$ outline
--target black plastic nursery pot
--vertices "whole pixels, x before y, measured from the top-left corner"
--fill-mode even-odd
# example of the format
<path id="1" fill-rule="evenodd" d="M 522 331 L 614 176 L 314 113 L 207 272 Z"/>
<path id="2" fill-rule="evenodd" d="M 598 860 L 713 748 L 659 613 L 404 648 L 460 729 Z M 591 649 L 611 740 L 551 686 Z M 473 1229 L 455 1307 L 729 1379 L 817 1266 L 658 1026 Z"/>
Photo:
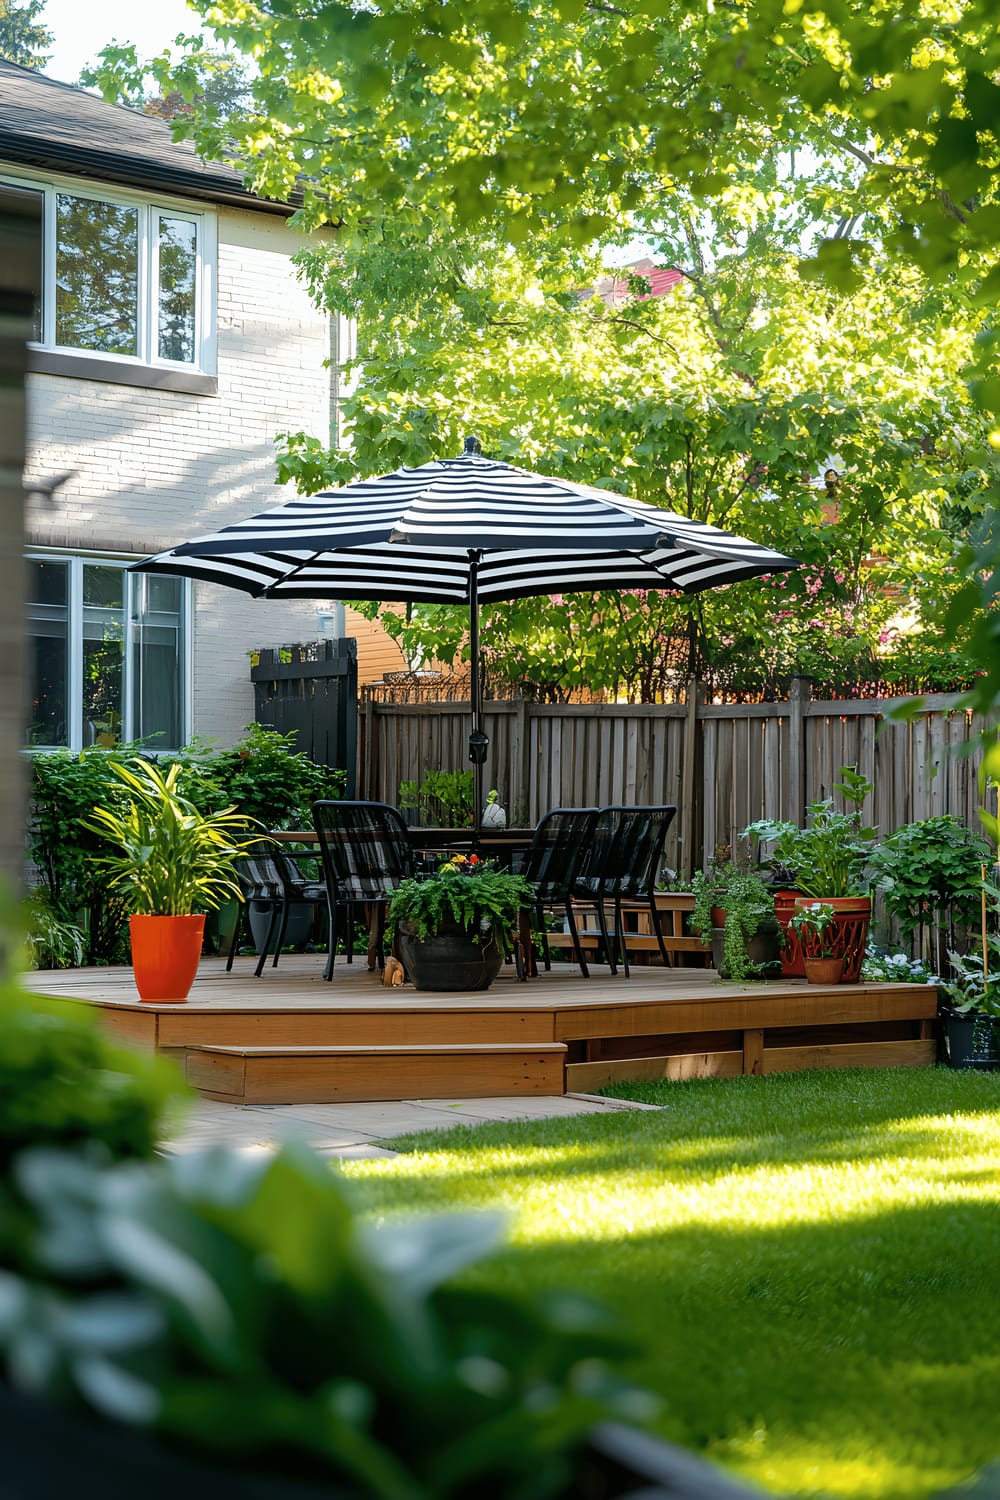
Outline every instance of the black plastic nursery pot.
<path id="1" fill-rule="evenodd" d="M 951 1068 L 990 1071 L 1000 1069 L 1000 1025 L 995 1017 L 983 1015 L 958 1015 L 945 1013 L 941 1018 L 942 1023 L 945 1059 Z"/>

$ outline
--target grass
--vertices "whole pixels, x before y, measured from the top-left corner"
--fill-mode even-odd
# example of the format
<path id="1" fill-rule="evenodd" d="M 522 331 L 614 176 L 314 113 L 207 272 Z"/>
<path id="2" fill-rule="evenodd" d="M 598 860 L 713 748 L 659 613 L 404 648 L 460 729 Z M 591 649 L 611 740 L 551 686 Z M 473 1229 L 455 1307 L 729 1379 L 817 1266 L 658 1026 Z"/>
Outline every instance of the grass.
<path id="1" fill-rule="evenodd" d="M 588 1292 L 615 1307 L 643 1350 L 628 1371 L 664 1398 L 656 1429 L 773 1491 L 914 1500 L 946 1487 L 1000 1453 L 1000 1074 L 902 1070 L 811 1073 L 767 1078 L 634 1086 L 632 1093 L 665 1109 L 484 1126 L 392 1141 L 401 1157 L 344 1166 L 371 1213 L 507 1205 L 512 1215 L 509 1247 L 468 1276 L 519 1293 L 560 1286 Z"/>

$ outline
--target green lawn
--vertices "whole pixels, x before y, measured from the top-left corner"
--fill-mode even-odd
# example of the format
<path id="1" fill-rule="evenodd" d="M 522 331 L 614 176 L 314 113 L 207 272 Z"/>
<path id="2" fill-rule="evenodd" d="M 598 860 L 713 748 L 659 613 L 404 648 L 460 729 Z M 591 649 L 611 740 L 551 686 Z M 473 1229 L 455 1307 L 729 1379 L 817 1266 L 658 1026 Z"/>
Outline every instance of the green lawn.
<path id="1" fill-rule="evenodd" d="M 835 1072 L 638 1087 L 666 1109 L 465 1129 L 393 1142 L 406 1156 L 344 1166 L 371 1212 L 507 1204 L 512 1214 L 510 1246 L 473 1275 L 506 1288 L 569 1287 L 596 1295 L 617 1308 L 646 1351 L 630 1372 L 664 1398 L 658 1430 L 774 1490 L 849 1496 L 922 1497 L 946 1486 L 1000 1454 L 1000 1075 L 933 1069 Z"/>

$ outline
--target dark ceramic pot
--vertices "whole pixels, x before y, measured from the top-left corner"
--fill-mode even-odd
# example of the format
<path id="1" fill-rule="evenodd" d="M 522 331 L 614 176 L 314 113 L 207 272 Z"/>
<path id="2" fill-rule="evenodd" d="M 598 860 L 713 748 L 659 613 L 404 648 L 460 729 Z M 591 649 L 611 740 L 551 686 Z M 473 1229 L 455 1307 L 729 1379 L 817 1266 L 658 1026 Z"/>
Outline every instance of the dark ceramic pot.
<path id="1" fill-rule="evenodd" d="M 411 923 L 404 920 L 398 923 L 396 930 L 396 949 L 409 978 L 417 990 L 448 991 L 483 990 L 490 986 L 502 965 L 504 954 L 499 932 L 491 927 L 471 933 L 453 923 L 428 939 L 420 939 Z"/>
<path id="2" fill-rule="evenodd" d="M 761 977 L 777 977 L 780 971 L 781 950 L 779 925 L 776 917 L 770 916 L 762 919 L 755 934 L 746 945 L 747 958 L 762 971 Z M 728 978 L 723 961 L 725 932 L 724 925 L 713 926 L 711 938 L 713 965 L 719 972 L 720 978 Z"/>

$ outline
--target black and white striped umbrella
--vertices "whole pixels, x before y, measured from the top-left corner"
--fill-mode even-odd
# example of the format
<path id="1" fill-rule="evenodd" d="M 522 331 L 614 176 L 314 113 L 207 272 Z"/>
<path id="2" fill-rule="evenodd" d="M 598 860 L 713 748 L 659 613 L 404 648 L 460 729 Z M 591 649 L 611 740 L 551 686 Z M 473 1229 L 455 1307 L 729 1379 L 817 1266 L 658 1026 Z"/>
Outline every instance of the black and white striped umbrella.
<path id="1" fill-rule="evenodd" d="M 536 474 L 468 452 L 455 459 L 436 461 L 289 502 L 157 555 L 137 566 L 142 570 L 201 578 L 269 598 L 373 599 L 468 604 L 473 564 L 481 602 L 588 590 L 660 589 L 690 593 L 755 576 L 795 568 L 795 560 L 758 543 L 611 492 Z"/>
<path id="2" fill-rule="evenodd" d="M 799 566 L 794 559 L 748 539 L 611 492 L 539 474 L 481 456 L 470 439 L 463 454 L 291 501 L 136 564 L 138 570 L 194 577 L 275 599 L 320 598 L 463 604 L 470 607 L 470 647 L 473 693 L 473 734 L 469 756 L 478 764 L 486 754 L 481 722 L 478 635 L 478 604 L 553 593 L 653 589 L 690 593 Z"/>

